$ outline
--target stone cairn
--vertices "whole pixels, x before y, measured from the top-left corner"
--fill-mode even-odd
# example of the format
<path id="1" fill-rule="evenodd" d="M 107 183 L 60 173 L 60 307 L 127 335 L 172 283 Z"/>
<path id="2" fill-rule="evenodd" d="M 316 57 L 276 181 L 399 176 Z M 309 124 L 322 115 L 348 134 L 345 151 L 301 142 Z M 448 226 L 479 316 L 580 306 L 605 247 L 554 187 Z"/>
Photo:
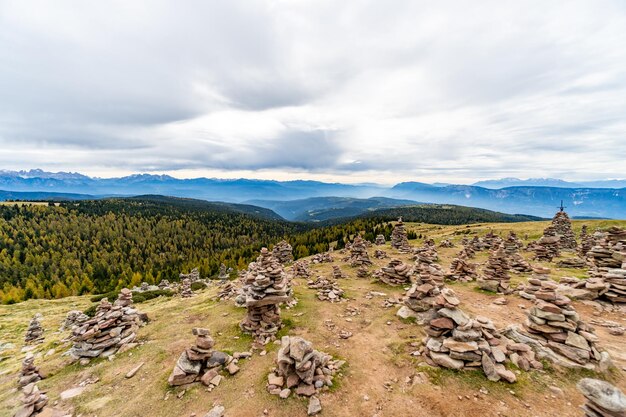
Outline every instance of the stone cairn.
<path id="1" fill-rule="evenodd" d="M 397 222 L 392 231 L 391 238 L 391 247 L 397 250 L 402 253 L 409 253 L 412 251 L 410 246 L 408 242 L 407 233 L 405 227 L 403 223 L 402 218 L 399 218 Z"/>
<path id="2" fill-rule="evenodd" d="M 384 245 L 386 243 L 384 235 L 380 234 L 378 234 L 375 239 L 375 245 L 379 246 Z"/>
<path id="3" fill-rule="evenodd" d="M 582 321 L 573 307 L 570 299 L 555 292 L 559 284 L 549 281 L 542 281 L 540 290 L 535 292 L 536 299 L 533 307 L 529 309 L 527 319 L 524 325 L 525 332 L 520 332 L 515 326 L 510 326 L 507 330 L 507 336 L 518 342 L 525 343 L 535 348 L 539 357 L 548 359 L 559 365 L 570 367 L 583 367 L 594 369 L 595 365 L 590 363 L 600 361 L 606 353 L 600 353 L 594 344 L 598 341 L 593 328 Z"/>
<path id="4" fill-rule="evenodd" d="M 74 326 L 79 324 L 89 319 L 89 316 L 78 310 L 72 310 L 67 313 L 67 315 L 60 328 L 60 331 L 71 330 Z"/>
<path id="5" fill-rule="evenodd" d="M 463 282 L 467 282 L 474 281 L 477 277 L 477 264 L 469 262 L 466 250 L 462 249 L 452 261 L 450 267 L 450 273 L 445 277 L 451 280 Z"/>
<path id="6" fill-rule="evenodd" d="M 560 211 L 555 214 L 552 220 L 552 225 L 555 231 L 557 236 L 559 236 L 559 248 L 564 251 L 576 251 L 577 247 L 577 244 L 574 232 L 573 232 L 571 220 L 565 211 Z"/>
<path id="7" fill-rule="evenodd" d="M 189 298 L 193 296 L 194 294 L 191 288 L 191 279 L 187 278 L 183 278 L 181 285 L 180 292 L 181 297 L 184 298 Z"/>
<path id="8" fill-rule="evenodd" d="M 583 268 L 587 265 L 586 264 L 585 260 L 579 257 L 575 256 L 576 257 L 570 257 L 559 260 L 557 264 L 558 267 L 563 268 L 579 268 L 577 269 Z"/>
<path id="9" fill-rule="evenodd" d="M 542 289 L 542 282 L 549 281 L 558 284 L 550 279 L 550 269 L 548 268 L 537 265 L 532 267 L 532 275 L 528 279 L 526 284 L 520 284 L 516 289 L 519 295 L 523 298 L 530 300 L 536 300 L 535 293 Z"/>
<path id="10" fill-rule="evenodd" d="M 309 262 L 305 260 L 299 260 L 292 265 L 292 276 L 295 278 L 303 278 L 307 279 L 311 277 L 311 272 L 309 268 Z"/>
<path id="11" fill-rule="evenodd" d="M 22 392 L 22 406 L 15 415 L 15 417 L 27 417 L 34 416 L 41 413 L 43 409 L 48 403 L 48 398 L 44 392 L 40 391 L 36 383 L 34 382 L 28 384 L 21 388 Z"/>
<path id="12" fill-rule="evenodd" d="M 133 307 L 132 292 L 125 287 L 120 292 L 114 304 L 110 303 L 107 298 L 103 298 L 98 306 L 94 317 L 75 326 L 72 330 L 72 337 L 73 345 L 69 352 L 74 358 L 108 357 L 120 350 L 125 350 L 132 346 L 138 329 L 142 322 L 138 311 Z"/>
<path id="13" fill-rule="evenodd" d="M 282 326 L 279 304 L 291 301 L 292 293 L 289 279 L 284 271 L 282 264 L 266 248 L 262 248 L 259 256 L 255 262 L 251 264 L 245 278 L 244 285 L 244 291 L 246 298 L 247 315 L 240 324 L 241 330 L 254 336 L 256 343 L 263 345 L 274 339 L 275 335 Z"/>
<path id="14" fill-rule="evenodd" d="M 158 287 L 161 290 L 166 290 L 171 288 L 171 286 L 170 282 L 166 279 L 163 279 L 159 282 Z"/>
<path id="15" fill-rule="evenodd" d="M 26 345 L 33 344 L 41 344 L 44 340 L 44 330 L 41 324 L 42 315 L 40 313 L 36 313 L 29 323 L 29 325 L 26 331 L 25 338 L 24 340 Z"/>
<path id="16" fill-rule="evenodd" d="M 284 265 L 293 261 L 294 259 L 292 251 L 292 247 L 286 240 L 282 240 L 273 247 L 272 253 L 275 258 L 282 264 Z"/>
<path id="17" fill-rule="evenodd" d="M 444 285 L 444 280 L 443 276 L 438 274 L 436 268 L 425 264 L 421 266 L 419 275 L 416 281 L 407 292 L 404 298 L 404 306 L 398 311 L 397 315 L 404 318 L 415 317 L 418 324 L 423 325 L 429 322 L 435 315 L 435 300 L 440 295 Z"/>
<path id="18" fill-rule="evenodd" d="M 509 265 L 508 267 L 507 257 L 502 245 L 491 252 L 488 260 L 483 270 L 483 274 L 478 278 L 478 287 L 484 290 L 495 292 L 499 292 L 507 294 L 511 292 L 510 286 Z"/>
<path id="19" fill-rule="evenodd" d="M 340 267 L 335 265 L 331 268 L 333 268 L 332 275 L 333 275 L 333 279 L 338 279 L 345 278 L 345 276 Z"/>
<path id="20" fill-rule="evenodd" d="M 542 237 L 535 243 L 534 247 L 535 255 L 535 259 L 541 261 L 546 261 L 551 262 L 553 258 L 559 256 L 559 242 L 560 238 L 557 234 L 553 226 L 551 225 L 546 228 Z"/>
<path id="21" fill-rule="evenodd" d="M 615 227 L 611 227 L 607 232 L 588 253 L 588 255 L 592 263 L 593 267 L 590 271 L 591 276 L 597 281 L 603 282 L 607 289 L 602 294 L 605 298 L 614 303 L 626 303 L 626 229 L 622 229 Z"/>
<path id="22" fill-rule="evenodd" d="M 307 284 L 308 288 L 315 289 L 317 290 L 317 296 L 320 301 L 328 301 L 333 303 L 341 301 L 344 294 L 344 291 L 335 280 L 328 279 L 323 277 L 319 277 L 315 280 L 310 280 Z"/>
<path id="23" fill-rule="evenodd" d="M 365 265 L 361 265 L 357 270 L 356 274 L 357 278 L 365 278 L 369 277 L 370 273 L 368 269 Z"/>
<path id="24" fill-rule="evenodd" d="M 181 281 L 187 278 L 190 280 L 190 283 L 196 282 L 196 281 L 200 280 L 200 276 L 198 268 L 193 268 L 189 274 L 185 274 L 181 273 L 179 274 L 179 278 Z"/>
<path id="25" fill-rule="evenodd" d="M 217 299 L 220 301 L 228 300 L 237 297 L 242 294 L 242 290 L 236 284 L 229 280 L 225 280 L 222 284 L 219 285 L 219 289 L 216 295 Z"/>
<path id="26" fill-rule="evenodd" d="M 586 259 L 588 254 L 591 250 L 596 244 L 594 237 L 588 233 L 588 226 L 583 224 L 580 236 L 580 244 L 578 250 L 579 256 L 584 259 Z"/>
<path id="27" fill-rule="evenodd" d="M 375 249 L 374 254 L 374 258 L 379 259 L 384 259 L 388 257 L 387 253 L 384 251 L 383 250 Z"/>
<path id="28" fill-rule="evenodd" d="M 332 257 L 331 252 L 323 252 L 325 253 L 320 253 L 316 254 L 311 258 L 311 262 L 314 264 L 327 263 L 332 263 L 334 262 L 334 258 Z"/>
<path id="29" fill-rule="evenodd" d="M 231 376 L 239 371 L 238 362 L 238 358 L 249 357 L 248 355 L 235 354 L 235 358 L 223 352 L 213 350 L 215 342 L 211 336 L 209 330 L 204 328 L 194 328 L 191 333 L 196 337 L 195 344 L 182 352 L 168 380 L 169 386 L 177 386 L 184 385 L 199 381 L 211 390 L 220 384 L 222 377 L 219 370 L 225 369 Z"/>
<path id="30" fill-rule="evenodd" d="M 313 349 L 312 343 L 300 337 L 292 336 L 284 336 L 281 340 L 281 346 L 277 353 L 276 368 L 268 376 L 268 382 L 267 389 L 270 394 L 278 395 L 282 398 L 288 398 L 293 390 L 296 395 L 310 397 L 308 415 L 313 415 L 321 412 L 321 404 L 317 396 L 322 389 L 332 386 L 334 376 L 346 361 L 336 360 L 331 356 Z"/>
<path id="31" fill-rule="evenodd" d="M 475 253 L 476 251 L 472 243 L 473 242 L 466 238 L 463 238 L 462 241 L 463 248 L 466 254 L 468 259 L 472 259 L 475 257 Z"/>
<path id="32" fill-rule="evenodd" d="M 397 259 L 392 259 L 386 267 L 383 267 L 374 274 L 379 281 L 392 286 L 401 286 L 411 283 L 411 277 L 413 273 L 413 268 L 409 265 Z"/>
<path id="33" fill-rule="evenodd" d="M 455 247 L 454 243 L 450 240 L 449 239 L 445 239 L 440 242 L 439 247 L 444 248 L 451 248 Z"/>
<path id="34" fill-rule="evenodd" d="M 483 249 L 490 250 L 492 250 L 498 248 L 502 242 L 502 238 L 499 236 L 493 233 L 493 230 L 491 230 L 483 237 L 482 241 L 482 245 Z"/>
<path id="35" fill-rule="evenodd" d="M 218 275 L 218 280 L 223 281 L 225 281 L 229 279 L 230 278 L 229 274 L 228 269 L 224 263 L 221 263 L 219 268 Z"/>
<path id="36" fill-rule="evenodd" d="M 581 408 L 584 412 L 586 417 L 621 417 L 626 416 L 626 395 L 616 387 L 605 381 L 587 378 L 583 378 L 578 382 L 577 387 L 579 391 L 583 394 L 587 401 Z"/>
<path id="37" fill-rule="evenodd" d="M 22 365 L 18 379 L 18 385 L 20 389 L 27 385 L 36 382 L 40 381 L 43 377 L 38 368 L 34 363 L 35 357 L 32 352 L 28 352 L 22 362 Z"/>
<path id="38" fill-rule="evenodd" d="M 352 267 L 356 267 L 364 265 L 367 266 L 372 264 L 368 254 L 365 242 L 359 234 L 354 239 L 354 240 L 350 248 L 350 255 L 349 262 Z"/>

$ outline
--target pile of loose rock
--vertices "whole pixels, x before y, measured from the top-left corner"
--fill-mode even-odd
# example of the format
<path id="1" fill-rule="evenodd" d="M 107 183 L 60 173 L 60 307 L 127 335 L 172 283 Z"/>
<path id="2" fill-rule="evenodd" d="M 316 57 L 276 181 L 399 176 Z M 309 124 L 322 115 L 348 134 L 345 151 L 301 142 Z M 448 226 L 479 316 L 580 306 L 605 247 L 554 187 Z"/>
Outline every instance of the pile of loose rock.
<path id="1" fill-rule="evenodd" d="M 477 264 L 469 262 L 466 250 L 462 249 L 458 254 L 452 261 L 450 267 L 450 271 L 446 277 L 451 280 L 463 282 L 469 282 L 475 280 L 477 276 Z"/>
<path id="2" fill-rule="evenodd" d="M 333 268 L 332 275 L 333 275 L 333 279 L 338 279 L 345 278 L 345 276 L 342 271 L 340 267 L 336 265 L 335 265 L 331 268 Z"/>
<path id="3" fill-rule="evenodd" d="M 560 237 L 557 235 L 556 231 L 553 226 L 548 226 L 544 231 L 543 235 L 534 245 L 535 259 L 541 261 L 546 261 L 550 262 L 555 257 L 559 256 Z"/>
<path id="4" fill-rule="evenodd" d="M 577 248 L 577 244 L 574 232 L 573 232 L 571 220 L 565 211 L 560 211 L 555 214 L 552 220 L 552 225 L 556 233 L 559 238 L 559 246 L 561 250 L 568 251 L 575 251 Z"/>
<path id="5" fill-rule="evenodd" d="M 240 324 L 241 330 L 254 335 L 256 343 L 265 344 L 272 340 L 282 325 L 279 305 L 290 301 L 292 297 L 290 282 L 281 264 L 266 248 L 262 248 L 260 255 L 255 262 L 251 263 L 244 282 L 244 291 L 246 298 L 247 315 Z"/>
<path id="6" fill-rule="evenodd" d="M 392 259 L 386 267 L 383 267 L 374 274 L 380 281 L 389 285 L 396 286 L 410 284 L 411 282 L 411 277 L 413 273 L 413 268 L 409 265 L 397 259 Z"/>
<path id="7" fill-rule="evenodd" d="M 316 254 L 311 258 L 311 262 L 315 264 L 324 263 L 330 263 L 334 262 L 334 260 L 331 254 L 331 252 L 325 252 L 323 253 Z"/>
<path id="8" fill-rule="evenodd" d="M 48 403 L 48 398 L 44 392 L 40 391 L 36 383 L 32 383 L 28 384 L 21 388 L 22 392 L 22 406 L 15 415 L 15 417 L 27 417 L 34 416 L 41 413 L 43 409 Z"/>
<path id="9" fill-rule="evenodd" d="M 40 313 L 36 313 L 29 323 L 25 336 L 25 344 L 41 344 L 44 340 L 44 330 L 41 324 L 42 315 Z"/>
<path id="10" fill-rule="evenodd" d="M 363 265 L 367 266 L 372 264 L 368 254 L 365 242 L 358 234 L 354 239 L 354 240 L 350 248 L 350 255 L 349 262 L 352 267 L 357 267 Z"/>
<path id="11" fill-rule="evenodd" d="M 333 385 L 333 378 L 346 361 L 335 360 L 329 355 L 313 349 L 312 343 L 300 337 L 291 336 L 284 336 L 281 340 L 281 346 L 277 355 L 276 367 L 273 372 L 268 375 L 268 382 L 267 389 L 270 394 L 278 395 L 282 398 L 288 398 L 293 391 L 298 395 L 310 397 L 308 415 L 313 415 L 321 412 L 321 404 L 317 396 L 322 389 Z"/>
<path id="12" fill-rule="evenodd" d="M 344 294 L 344 291 L 335 280 L 328 279 L 323 277 L 319 277 L 315 280 L 310 280 L 307 284 L 309 288 L 317 290 L 317 295 L 318 299 L 322 301 L 337 302 L 341 301 Z"/>
<path id="13" fill-rule="evenodd" d="M 191 280 L 188 278 L 184 278 L 181 283 L 180 294 L 182 298 L 189 298 L 193 296 L 193 292 L 191 288 Z"/>
<path id="14" fill-rule="evenodd" d="M 211 390 L 220 384 L 222 377 L 219 370 L 224 369 L 231 375 L 236 374 L 239 370 L 237 363 L 239 358 L 249 357 L 249 354 L 235 354 L 235 358 L 223 352 L 213 350 L 215 343 L 208 329 L 202 328 L 195 328 L 191 331 L 196 338 L 195 344 L 182 352 L 168 380 L 169 386 L 177 386 L 184 385 L 199 381 Z"/>
<path id="15" fill-rule="evenodd" d="M 94 317 L 75 326 L 72 330 L 72 337 L 73 345 L 69 353 L 74 357 L 79 358 L 108 357 L 120 350 L 132 347 L 137 335 L 137 331 L 142 322 L 139 314 L 132 304 L 132 292 L 125 287 L 120 293 L 117 300 L 112 305 L 105 297 L 100 301 Z"/>
<path id="16" fill-rule="evenodd" d="M 391 247 L 395 249 L 402 253 L 410 253 L 412 249 L 411 248 L 408 242 L 407 233 L 404 225 L 401 218 L 399 218 L 392 231 L 391 238 Z"/>
<path id="17" fill-rule="evenodd" d="M 504 293 L 506 294 L 511 292 L 510 286 L 509 265 L 508 267 L 507 257 L 502 245 L 490 253 L 490 256 L 483 270 L 483 275 L 478 278 L 478 287 L 484 290 Z"/>
<path id="18" fill-rule="evenodd" d="M 581 407 L 584 412 L 586 417 L 615 417 L 626 416 L 626 395 L 616 387 L 605 381 L 595 379 L 585 378 L 578 382 L 577 387 L 588 402 Z"/>
<path id="19" fill-rule="evenodd" d="M 274 246 L 272 252 L 273 256 L 283 265 L 293 261 L 294 259 L 292 251 L 292 247 L 287 241 L 283 240 Z"/>
<path id="20" fill-rule="evenodd" d="M 303 278 L 307 279 L 311 276 L 311 272 L 309 268 L 309 262 L 305 260 L 299 260 L 292 265 L 292 276 L 295 278 Z"/>
<path id="21" fill-rule="evenodd" d="M 31 383 L 37 382 L 43 378 L 43 377 L 38 368 L 34 363 L 35 357 L 32 352 L 28 352 L 22 362 L 22 366 L 20 372 L 18 380 L 18 386 L 21 388 Z"/>
<path id="22" fill-rule="evenodd" d="M 505 252 L 507 256 L 508 263 L 510 270 L 522 273 L 531 271 L 531 267 L 530 265 L 519 252 L 519 249 L 523 246 L 521 240 L 518 239 L 514 232 L 510 232 L 507 238 L 503 243 Z"/>
<path id="23" fill-rule="evenodd" d="M 385 244 L 386 243 L 384 235 L 380 234 L 376 236 L 375 241 L 375 245 L 376 245 L 380 246 Z"/>

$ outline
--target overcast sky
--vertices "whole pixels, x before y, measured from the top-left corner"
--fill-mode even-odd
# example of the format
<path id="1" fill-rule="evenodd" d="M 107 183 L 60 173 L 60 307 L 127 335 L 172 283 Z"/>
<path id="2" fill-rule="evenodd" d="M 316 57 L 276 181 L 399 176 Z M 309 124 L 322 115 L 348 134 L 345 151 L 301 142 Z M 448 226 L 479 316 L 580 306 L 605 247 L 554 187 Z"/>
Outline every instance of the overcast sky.
<path id="1" fill-rule="evenodd" d="M 571 180 L 626 178 L 626 4 L 623 0 L 493 1 L 230 0 L 226 1 L 62 1 L 0 0 L 0 169 L 39 169 L 73 171 L 108 177 L 140 172 L 165 173 L 179 177 L 210 176 L 288 179 L 305 178 L 347 182 L 416 180 L 469 183 L 484 178 L 553 176 Z"/>

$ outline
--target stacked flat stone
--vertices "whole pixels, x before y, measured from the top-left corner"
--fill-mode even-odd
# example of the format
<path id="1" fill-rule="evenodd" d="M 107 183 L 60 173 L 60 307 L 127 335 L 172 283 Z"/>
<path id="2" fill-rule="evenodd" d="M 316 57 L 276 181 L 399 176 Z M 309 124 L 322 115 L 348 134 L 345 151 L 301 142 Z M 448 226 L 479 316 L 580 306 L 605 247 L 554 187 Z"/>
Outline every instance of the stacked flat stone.
<path id="1" fill-rule="evenodd" d="M 193 268 L 191 272 L 188 274 L 179 273 L 179 278 L 181 281 L 187 278 L 189 279 L 191 283 L 198 281 L 200 279 L 200 275 L 198 269 L 199 268 Z"/>
<path id="2" fill-rule="evenodd" d="M 311 272 L 309 268 L 309 262 L 305 260 L 299 260 L 292 265 L 292 276 L 295 278 L 303 278 L 307 279 L 311 276 Z"/>
<path id="3" fill-rule="evenodd" d="M 583 224 L 580 236 L 580 243 L 578 251 L 579 255 L 584 259 L 586 259 L 588 254 L 591 250 L 596 244 L 594 237 L 588 233 L 588 226 Z"/>
<path id="4" fill-rule="evenodd" d="M 265 344 L 272 340 L 282 325 L 279 305 L 290 301 L 292 297 L 292 292 L 289 279 L 284 271 L 282 264 L 266 248 L 262 248 L 260 255 L 249 269 L 244 282 L 244 290 L 246 298 L 247 315 L 240 324 L 241 330 L 254 336 L 257 343 Z"/>
<path id="5" fill-rule="evenodd" d="M 268 376 L 268 382 L 267 389 L 270 394 L 278 395 L 282 398 L 288 398 L 293 390 L 296 395 L 310 397 L 308 414 L 313 415 L 321 411 L 321 404 L 317 396 L 323 388 L 332 386 L 334 376 L 346 361 L 336 360 L 331 356 L 313 349 L 312 343 L 300 337 L 292 336 L 284 336 L 281 340 L 281 346 L 277 353 L 276 368 Z"/>
<path id="6" fill-rule="evenodd" d="M 188 278 L 184 278 L 181 283 L 180 294 L 182 298 L 189 298 L 193 296 L 193 292 L 191 288 L 191 280 Z"/>
<path id="7" fill-rule="evenodd" d="M 467 253 L 463 248 L 452 261 L 450 267 L 450 271 L 448 275 L 447 273 L 447 278 L 455 281 L 466 282 L 474 281 L 477 277 L 477 265 L 474 263 L 469 263 Z"/>
<path id="8" fill-rule="evenodd" d="M 439 247 L 446 248 L 451 248 L 455 247 L 454 243 L 450 240 L 449 239 L 445 239 L 440 242 Z"/>
<path id="9" fill-rule="evenodd" d="M 133 307 L 132 292 L 125 287 L 119 294 L 114 304 L 110 303 L 107 298 L 103 298 L 98 306 L 94 317 L 72 328 L 72 337 L 73 345 L 69 353 L 76 358 L 107 357 L 128 346 L 136 339 L 138 329 L 141 324 L 140 314 Z"/>
<path id="10" fill-rule="evenodd" d="M 482 369 L 490 381 L 498 381 L 502 379 L 510 383 L 516 382 L 516 375 L 504 367 L 504 363 L 507 359 L 507 346 L 500 346 L 503 342 L 495 336 L 496 328 L 491 321 L 483 317 L 471 318 L 458 308 L 460 302 L 452 290 L 444 287 L 439 295 L 435 297 L 433 307 L 435 312 L 425 329 L 427 337 L 424 341 L 423 356 L 430 365 L 439 366 L 456 370 Z"/>
<path id="11" fill-rule="evenodd" d="M 430 264 L 434 263 L 438 261 L 438 253 L 436 247 L 433 245 L 424 245 L 423 247 L 416 249 L 415 254 L 415 259 L 417 264 Z"/>
<path id="12" fill-rule="evenodd" d="M 468 259 L 473 259 L 475 256 L 476 249 L 475 248 L 471 241 L 466 238 L 465 237 L 462 241 L 463 248 L 467 255 Z"/>
<path id="13" fill-rule="evenodd" d="M 592 248 L 588 255 L 594 267 L 589 271 L 592 277 L 603 281 L 607 286 L 607 291 L 602 294 L 606 299 L 612 302 L 619 303 L 626 303 L 626 229 L 622 229 L 615 227 L 611 227 L 603 237 L 599 240 L 597 245 Z"/>
<path id="14" fill-rule="evenodd" d="M 159 282 L 158 287 L 161 290 L 171 289 L 171 285 L 170 283 L 167 279 L 163 279 Z"/>
<path id="15" fill-rule="evenodd" d="M 315 280 L 310 280 L 307 284 L 308 288 L 315 289 L 317 290 L 317 295 L 318 299 L 322 301 L 337 302 L 341 301 L 344 294 L 344 291 L 335 280 L 329 279 L 323 277 L 319 277 Z"/>
<path id="16" fill-rule="evenodd" d="M 542 289 L 542 282 L 550 281 L 557 285 L 556 281 L 550 280 L 550 269 L 548 268 L 537 265 L 532 267 L 533 272 L 530 278 L 528 278 L 527 283 L 519 285 L 516 290 L 521 297 L 530 300 L 536 300 L 535 293 Z"/>
<path id="17" fill-rule="evenodd" d="M 559 256 L 559 245 L 560 238 L 557 234 L 553 226 L 548 226 L 544 231 L 543 236 L 535 243 L 534 247 L 535 255 L 535 259 L 541 261 L 552 261 L 555 257 Z"/>
<path id="18" fill-rule="evenodd" d="M 503 243 L 505 252 L 507 256 L 510 270 L 521 273 L 526 272 L 530 272 L 532 269 L 530 265 L 524 258 L 520 253 L 519 250 L 523 245 L 521 241 L 517 237 L 515 233 L 511 231 L 507 238 Z"/>
<path id="19" fill-rule="evenodd" d="M 367 266 L 372 264 L 368 254 L 365 242 L 360 235 L 357 235 L 354 240 L 350 248 L 350 255 L 349 262 L 352 267 L 357 267 L 363 265 Z"/>
<path id="20" fill-rule="evenodd" d="M 357 270 L 356 274 L 357 278 L 367 278 L 370 274 L 370 273 L 367 267 L 363 265 L 357 269 Z"/>
<path id="21" fill-rule="evenodd" d="M 43 378 L 43 377 L 38 368 L 34 363 L 35 357 L 32 352 L 28 352 L 22 362 L 22 366 L 19 375 L 18 379 L 18 383 L 19 389 L 31 383 L 37 382 Z"/>
<path id="22" fill-rule="evenodd" d="M 374 252 L 374 257 L 377 259 L 383 259 L 388 257 L 387 253 L 386 252 L 382 250 L 376 249 Z"/>
<path id="23" fill-rule="evenodd" d="M 555 214 L 552 220 L 552 225 L 556 233 L 559 238 L 559 248 L 564 251 L 575 251 L 577 248 L 577 244 L 574 232 L 573 232 L 571 220 L 565 211 L 560 211 Z"/>
<path id="24" fill-rule="evenodd" d="M 411 283 L 411 277 L 413 273 L 413 268 L 409 265 L 397 259 L 392 259 L 386 267 L 383 267 L 374 274 L 381 281 L 389 285 L 396 286 L 406 285 Z"/>
<path id="25" fill-rule="evenodd" d="M 282 265 L 292 262 L 294 259 L 292 251 L 292 247 L 286 240 L 282 240 L 273 247 L 272 254 Z"/>
<path id="26" fill-rule="evenodd" d="M 384 235 L 380 234 L 376 236 L 375 241 L 375 245 L 376 245 L 380 246 L 385 244 L 386 243 Z"/>
<path id="27" fill-rule="evenodd" d="M 475 252 L 484 250 L 488 249 L 487 245 L 482 238 L 478 237 L 479 236 L 475 236 L 469 241 L 470 245 Z"/>
<path id="28" fill-rule="evenodd" d="M 311 258 L 311 262 L 315 264 L 324 263 L 330 263 L 334 262 L 334 260 L 331 254 L 331 252 L 325 252 L 323 253 L 316 254 Z"/>
<path id="29" fill-rule="evenodd" d="M 404 305 L 397 314 L 402 317 L 415 317 L 418 324 L 423 325 L 429 322 L 436 314 L 435 306 L 437 297 L 441 294 L 441 291 L 444 287 L 444 282 L 442 277 L 432 271 L 428 265 L 423 265 L 418 278 L 407 292 L 404 298 Z M 406 311 L 407 307 L 410 311 Z"/>
<path id="30" fill-rule="evenodd" d="M 218 275 L 218 279 L 221 281 L 225 281 L 229 279 L 230 278 L 229 274 L 228 269 L 224 263 L 221 263 L 219 268 Z"/>
<path id="31" fill-rule="evenodd" d="M 587 401 L 581 408 L 584 412 L 586 417 L 622 417 L 626 416 L 626 395 L 618 388 L 605 381 L 587 378 L 583 378 L 578 382 L 577 387 L 579 391 L 583 394 Z"/>
<path id="32" fill-rule="evenodd" d="M 72 310 L 67 313 L 67 315 L 60 328 L 60 331 L 71 330 L 74 326 L 79 324 L 89 319 L 90 318 L 81 311 L 77 310 Z"/>
<path id="33" fill-rule="evenodd" d="M 484 290 L 503 293 L 507 294 L 511 292 L 510 285 L 509 267 L 506 254 L 502 246 L 502 245 L 495 250 L 491 251 L 488 261 L 483 270 L 483 274 L 478 278 L 478 287 Z"/>
<path id="34" fill-rule="evenodd" d="M 492 230 L 491 230 L 483 237 L 482 241 L 482 245 L 483 249 L 492 250 L 497 248 L 501 245 L 502 241 L 503 241 L 501 237 L 495 234 L 494 234 Z"/>
<path id="35" fill-rule="evenodd" d="M 25 338 L 24 340 L 26 345 L 33 344 L 41 344 L 44 340 L 44 330 L 41 324 L 42 315 L 40 313 L 36 313 L 29 323 L 29 325 L 26 331 Z"/>
<path id="36" fill-rule="evenodd" d="M 21 403 L 22 401 L 22 406 L 15 415 L 15 417 L 28 417 L 40 414 L 48 402 L 48 398 L 44 392 L 40 391 L 36 383 L 34 382 L 21 388 L 22 396 Z"/>
<path id="37" fill-rule="evenodd" d="M 216 296 L 218 300 L 223 301 L 235 298 L 239 295 L 243 293 L 241 289 L 236 286 L 232 281 L 227 280 L 219 285 L 219 289 Z"/>
<path id="38" fill-rule="evenodd" d="M 334 265 L 332 268 L 333 268 L 332 274 L 333 278 L 334 279 L 338 279 L 345 278 L 345 276 L 339 266 Z"/>
<path id="39" fill-rule="evenodd" d="M 211 336 L 209 330 L 204 328 L 194 328 L 191 333 L 196 337 L 194 345 L 182 352 L 168 380 L 169 386 L 177 386 L 184 385 L 199 381 L 211 389 L 218 385 L 223 377 L 219 374 L 221 369 L 225 369 L 231 374 L 236 373 L 239 369 L 237 365 L 237 359 L 223 352 L 213 350 L 215 342 Z"/>
<path id="40" fill-rule="evenodd" d="M 579 257 L 575 256 L 574 257 L 570 257 L 559 260 L 557 264 L 558 267 L 563 268 L 579 268 L 577 269 L 583 268 L 587 265 L 586 264 L 585 260 Z"/>
<path id="41" fill-rule="evenodd" d="M 402 253 L 411 253 L 411 248 L 408 241 L 407 234 L 405 227 L 403 223 L 402 218 L 399 218 L 392 231 L 391 238 L 391 247 L 397 250 Z"/>

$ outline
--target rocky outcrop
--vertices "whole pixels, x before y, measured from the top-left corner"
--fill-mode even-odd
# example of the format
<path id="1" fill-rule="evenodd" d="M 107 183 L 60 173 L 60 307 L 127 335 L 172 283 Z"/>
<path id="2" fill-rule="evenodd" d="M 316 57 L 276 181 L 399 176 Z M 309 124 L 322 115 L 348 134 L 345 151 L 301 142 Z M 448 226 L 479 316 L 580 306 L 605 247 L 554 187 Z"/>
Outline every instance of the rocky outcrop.
<path id="1" fill-rule="evenodd" d="M 626 416 L 626 397 L 621 390 L 605 381 L 587 378 L 583 378 L 578 382 L 577 387 L 579 391 L 583 394 L 587 401 L 581 408 L 584 412 L 586 417 L 621 417 Z"/>

